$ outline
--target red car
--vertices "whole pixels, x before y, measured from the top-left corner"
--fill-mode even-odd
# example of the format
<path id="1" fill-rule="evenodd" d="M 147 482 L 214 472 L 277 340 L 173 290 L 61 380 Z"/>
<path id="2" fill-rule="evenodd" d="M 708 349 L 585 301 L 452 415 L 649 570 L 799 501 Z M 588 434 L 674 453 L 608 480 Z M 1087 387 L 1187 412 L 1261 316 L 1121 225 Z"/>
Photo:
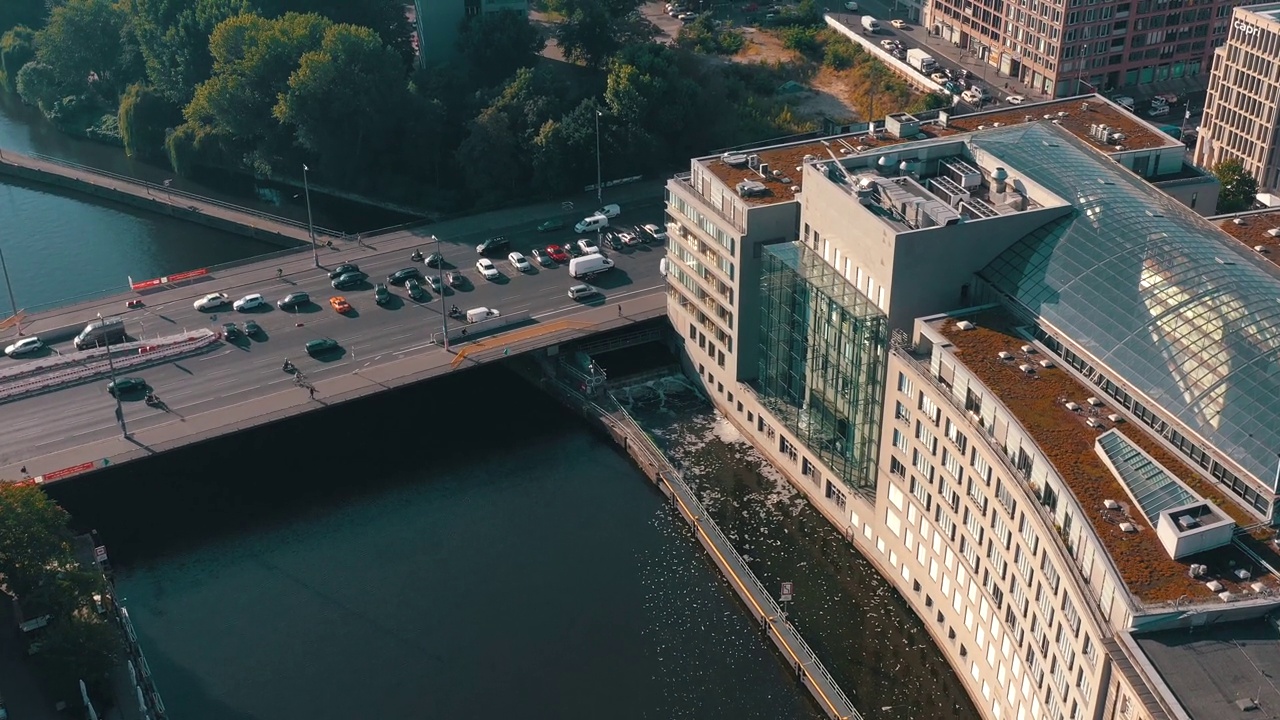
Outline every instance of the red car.
<path id="1" fill-rule="evenodd" d="M 559 263 L 565 263 L 569 261 L 569 256 L 565 250 L 561 246 L 555 245 L 549 245 L 546 249 L 548 255 L 554 260 Z"/>

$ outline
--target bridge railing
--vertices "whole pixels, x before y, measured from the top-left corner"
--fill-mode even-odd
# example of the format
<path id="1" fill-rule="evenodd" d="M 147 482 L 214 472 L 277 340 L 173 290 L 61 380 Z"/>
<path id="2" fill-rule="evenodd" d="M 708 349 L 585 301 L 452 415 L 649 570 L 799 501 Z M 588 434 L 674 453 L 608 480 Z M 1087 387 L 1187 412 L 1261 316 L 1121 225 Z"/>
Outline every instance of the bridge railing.
<path id="1" fill-rule="evenodd" d="M 107 178 L 130 184 L 144 187 L 151 191 L 164 193 L 166 196 L 187 199 L 264 220 L 301 229 L 308 229 L 307 223 L 190 192 L 76 163 L 59 158 L 37 153 L 11 153 L 15 157 L 24 156 L 47 163 L 89 174 Z M 314 225 L 315 234 L 336 237 L 345 237 L 343 232 Z"/>

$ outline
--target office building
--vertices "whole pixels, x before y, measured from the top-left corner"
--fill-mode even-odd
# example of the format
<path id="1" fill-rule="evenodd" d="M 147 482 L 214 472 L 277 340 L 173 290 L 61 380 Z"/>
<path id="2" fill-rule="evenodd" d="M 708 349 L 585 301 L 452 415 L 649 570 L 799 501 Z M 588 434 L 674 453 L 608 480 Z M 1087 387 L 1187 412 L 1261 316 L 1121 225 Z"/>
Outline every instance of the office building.
<path id="1" fill-rule="evenodd" d="M 416 27 L 419 66 L 428 67 L 448 60 L 456 54 L 456 42 L 462 22 L 467 18 L 490 12 L 509 11 L 529 13 L 528 0 L 414 0 L 412 14 Z"/>
<path id="2" fill-rule="evenodd" d="M 1165 0 L 1017 0 L 936 0 L 926 6 L 925 25 L 933 35 L 967 50 L 972 56 L 1008 77 L 1013 77 L 1051 98 L 1193 78 L 1208 72 L 1214 49 L 1226 40 L 1233 0 L 1215 0 L 1190 4 Z"/>
<path id="3" fill-rule="evenodd" d="M 1226 45 L 1215 50 L 1206 103 L 1195 150 L 1195 163 L 1203 167 L 1212 167 L 1224 160 L 1232 159 L 1240 161 L 1246 171 L 1258 181 L 1260 192 L 1280 191 L 1280 160 L 1277 156 L 1277 147 L 1280 142 L 1280 118 L 1276 107 L 1280 104 L 1280 21 L 1280 2 L 1233 9 Z"/>
<path id="4" fill-rule="evenodd" d="M 685 368 L 727 418 L 902 593 L 987 719 L 1232 718 L 1250 704 L 1280 707 L 1280 695 L 1256 663 L 1280 662 L 1280 560 L 1273 531 L 1280 424 L 1280 274 L 1274 266 L 1141 176 L 1157 173 L 1167 141 L 1150 126 L 1127 125 L 1124 141 L 1100 137 L 1096 126 L 1121 110 L 1097 98 L 1041 105 L 1017 120 L 997 114 L 929 121 L 894 115 L 873 132 L 694 159 L 689 172 L 669 181 L 668 316 L 683 338 Z"/>

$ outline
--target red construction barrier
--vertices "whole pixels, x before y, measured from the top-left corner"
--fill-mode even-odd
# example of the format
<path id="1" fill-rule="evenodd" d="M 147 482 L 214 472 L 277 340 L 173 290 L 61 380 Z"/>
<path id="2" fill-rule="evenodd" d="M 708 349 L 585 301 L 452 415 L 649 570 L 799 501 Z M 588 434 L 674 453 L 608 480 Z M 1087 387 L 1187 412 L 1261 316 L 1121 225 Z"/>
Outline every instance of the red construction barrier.
<path id="1" fill-rule="evenodd" d="M 95 466 L 95 462 L 87 462 L 78 465 L 50 472 L 36 478 L 36 483 L 50 482 L 72 475 L 92 470 Z"/>
<path id="2" fill-rule="evenodd" d="M 179 282 L 204 276 L 208 274 L 208 268 L 202 268 L 181 272 L 168 276 L 164 276 L 139 282 L 134 282 L 131 277 L 129 278 L 131 290 L 136 292 L 161 286 L 161 285 Z"/>

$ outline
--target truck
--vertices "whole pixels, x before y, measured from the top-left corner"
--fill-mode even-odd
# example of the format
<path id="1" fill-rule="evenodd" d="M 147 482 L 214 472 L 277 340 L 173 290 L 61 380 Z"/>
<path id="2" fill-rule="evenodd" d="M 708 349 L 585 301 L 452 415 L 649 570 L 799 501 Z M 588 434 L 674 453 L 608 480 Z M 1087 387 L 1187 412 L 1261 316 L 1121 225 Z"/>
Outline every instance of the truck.
<path id="1" fill-rule="evenodd" d="M 600 254 L 596 253 L 574 258 L 569 262 L 569 273 L 574 279 L 589 277 L 613 268 L 614 262 Z"/>
<path id="2" fill-rule="evenodd" d="M 880 28 L 880 24 L 878 20 L 873 17 L 865 14 L 861 19 L 861 23 L 864 33 L 867 34 L 876 33 Z"/>
<path id="3" fill-rule="evenodd" d="M 937 69 L 937 64 L 934 58 L 924 50 L 919 48 L 912 48 L 907 51 L 906 58 L 908 64 L 915 69 L 926 76 L 933 72 Z"/>

